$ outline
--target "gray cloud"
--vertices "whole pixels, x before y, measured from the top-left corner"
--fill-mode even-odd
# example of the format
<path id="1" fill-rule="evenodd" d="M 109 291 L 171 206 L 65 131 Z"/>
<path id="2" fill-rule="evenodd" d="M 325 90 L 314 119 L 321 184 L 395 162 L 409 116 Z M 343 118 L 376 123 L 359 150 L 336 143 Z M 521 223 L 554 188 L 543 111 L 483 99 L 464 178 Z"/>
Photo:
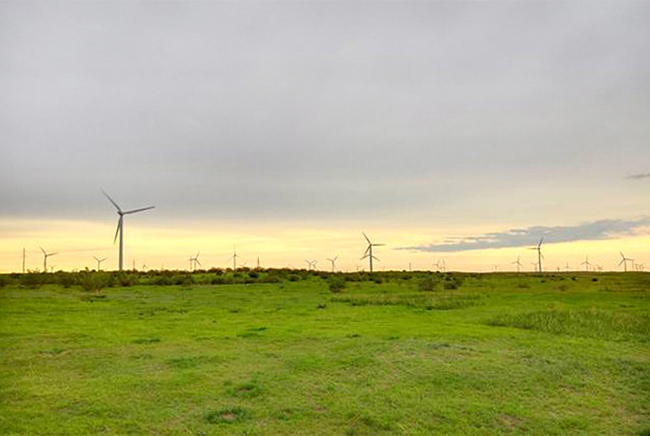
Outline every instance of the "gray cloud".
<path id="1" fill-rule="evenodd" d="M 639 179 L 650 178 L 650 172 L 646 172 L 648 173 L 642 173 L 630 175 L 625 178 L 632 179 Z"/>
<path id="2" fill-rule="evenodd" d="M 650 56 L 646 56 L 650 34 L 650 2 L 0 2 L 0 216 L 79 216 L 105 213 L 105 201 L 97 192 L 102 187 L 126 204 L 154 203 L 162 210 L 223 216 L 361 216 L 396 211 L 416 214 L 427 206 L 467 200 L 477 191 L 515 185 L 526 191 L 551 175 L 594 190 L 583 181 L 585 173 L 620 174 L 640 161 L 650 161 L 648 110 Z"/>
<path id="3" fill-rule="evenodd" d="M 645 217 L 634 220 L 611 219 L 585 223 L 575 226 L 557 226 L 553 227 L 535 226 L 522 229 L 512 229 L 506 232 L 495 232 L 477 236 L 461 238 L 450 238 L 441 243 L 409 247 L 400 247 L 399 250 L 407 250 L 433 252 L 453 252 L 486 249 L 532 246 L 537 244 L 540 238 L 544 238 L 545 243 L 552 243 L 569 242 L 585 240 L 598 240 L 607 239 L 618 236 L 637 234 L 641 228 L 650 224 L 650 217 Z"/>

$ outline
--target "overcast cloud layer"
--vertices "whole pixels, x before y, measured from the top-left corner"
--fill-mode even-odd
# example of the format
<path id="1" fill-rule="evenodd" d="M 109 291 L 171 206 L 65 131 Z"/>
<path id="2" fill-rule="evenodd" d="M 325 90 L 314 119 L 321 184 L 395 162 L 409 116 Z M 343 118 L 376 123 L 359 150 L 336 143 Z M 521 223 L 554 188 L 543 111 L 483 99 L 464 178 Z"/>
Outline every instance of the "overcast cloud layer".
<path id="1" fill-rule="evenodd" d="M 455 252 L 472 250 L 532 246 L 536 246 L 543 237 L 545 243 L 552 243 L 571 242 L 585 240 L 600 240 L 623 236 L 637 235 L 642 228 L 650 225 L 650 217 L 644 217 L 634 220 L 607 220 L 585 223 L 575 226 L 559 226 L 551 227 L 537 226 L 521 229 L 512 229 L 506 232 L 496 232 L 478 236 L 459 238 L 451 238 L 441 243 L 410 247 L 399 247 L 400 250 L 435 252 Z"/>
<path id="2" fill-rule="evenodd" d="M 75 217 L 105 214 L 110 207 L 98 191 L 103 187 L 125 208 L 151 205 L 183 215 L 310 217 L 368 216 L 397 211 L 406 215 L 456 205 L 457 209 L 495 192 L 530 190 L 542 180 L 564 180 L 576 190 L 576 200 L 596 196 L 599 188 L 583 181 L 601 175 L 605 183 L 645 169 L 650 158 L 650 25 L 650 2 L 1 2 L 0 11 L 0 216 Z M 545 192 L 533 198 L 523 197 L 516 210 L 552 201 L 556 192 Z"/>

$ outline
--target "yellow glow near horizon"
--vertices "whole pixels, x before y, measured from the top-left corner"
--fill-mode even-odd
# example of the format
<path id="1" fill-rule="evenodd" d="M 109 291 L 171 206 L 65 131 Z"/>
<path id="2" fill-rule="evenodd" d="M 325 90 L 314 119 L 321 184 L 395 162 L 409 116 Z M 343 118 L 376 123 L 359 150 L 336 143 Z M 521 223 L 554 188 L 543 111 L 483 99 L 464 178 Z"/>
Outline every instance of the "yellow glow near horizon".
<path id="1" fill-rule="evenodd" d="M 367 269 L 367 261 L 359 260 L 367 246 L 359 227 L 334 226 L 329 228 L 319 224 L 253 226 L 244 224 L 212 225 L 201 223 L 189 228 L 172 225 L 165 227 L 147 227 L 134 223 L 125 227 L 125 268 L 131 268 L 134 259 L 139 270 L 145 265 L 150 269 L 188 269 L 188 258 L 201 250 L 200 260 L 204 268 L 232 266 L 231 256 L 235 246 L 240 256 L 237 265 L 254 267 L 259 255 L 262 267 L 279 267 L 306 268 L 305 258 L 318 260 L 318 269 L 330 271 L 331 265 L 326 259 L 338 255 L 337 270 L 354 271 L 358 268 Z M 23 246 L 27 249 L 26 268 L 30 270 L 42 270 L 43 257 L 38 246 L 59 254 L 49 258 L 48 265 L 63 270 L 76 270 L 96 267 L 93 256 L 109 258 L 102 265 L 103 269 L 116 270 L 118 247 L 112 244 L 114 225 L 87 221 L 41 220 L 1 221 L 1 228 L 12 230 L 0 236 L 0 272 L 20 272 Z M 390 269 L 407 270 L 410 262 L 412 269 L 431 270 L 438 259 L 444 259 L 449 269 L 460 271 L 492 271 L 494 265 L 499 265 L 499 271 L 516 270 L 512 262 L 521 255 L 522 271 L 533 271 L 532 262 L 536 262 L 536 253 L 526 247 L 465 251 L 446 253 L 398 250 L 397 247 L 421 245 L 444 235 L 432 235 L 430 228 L 377 226 L 366 230 L 373 242 L 386 243 L 385 247 L 377 247 L 375 254 L 381 261 L 375 263 L 376 270 Z M 604 270 L 623 270 L 618 265 L 621 251 L 649 269 L 648 254 L 650 250 L 650 240 L 647 235 L 603 240 L 544 244 L 544 271 L 555 271 L 568 263 L 573 270 L 585 269 L 580 264 L 588 254 L 591 263 L 602 266 Z M 446 228 L 444 233 L 457 235 L 482 233 L 480 229 L 457 229 Z"/>

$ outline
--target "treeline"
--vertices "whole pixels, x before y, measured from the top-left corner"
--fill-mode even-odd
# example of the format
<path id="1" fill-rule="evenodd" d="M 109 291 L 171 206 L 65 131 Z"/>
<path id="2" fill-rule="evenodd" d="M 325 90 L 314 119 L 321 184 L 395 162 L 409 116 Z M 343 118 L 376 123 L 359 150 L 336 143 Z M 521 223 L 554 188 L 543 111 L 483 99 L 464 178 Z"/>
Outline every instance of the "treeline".
<path id="1" fill-rule="evenodd" d="M 446 289 L 453 289 L 459 287 L 467 276 L 480 276 L 476 274 L 452 273 L 413 272 L 400 271 L 337 273 L 299 269 L 258 269 L 242 268 L 237 270 L 213 268 L 209 270 L 199 270 L 192 272 L 176 270 L 152 271 L 105 271 L 85 270 L 77 272 L 67 272 L 61 271 L 53 273 L 28 272 L 23 274 L 15 273 L 0 275 L 0 287 L 11 285 L 32 289 L 47 285 L 58 285 L 64 288 L 78 287 L 90 291 L 97 291 L 110 287 L 126 287 L 138 285 L 161 286 L 180 286 L 271 283 L 293 282 L 307 280 L 322 279 L 327 281 L 337 289 L 344 289 L 346 282 L 372 282 L 376 283 L 408 281 L 416 280 L 420 285 L 420 290 L 431 290 L 441 284 Z"/>

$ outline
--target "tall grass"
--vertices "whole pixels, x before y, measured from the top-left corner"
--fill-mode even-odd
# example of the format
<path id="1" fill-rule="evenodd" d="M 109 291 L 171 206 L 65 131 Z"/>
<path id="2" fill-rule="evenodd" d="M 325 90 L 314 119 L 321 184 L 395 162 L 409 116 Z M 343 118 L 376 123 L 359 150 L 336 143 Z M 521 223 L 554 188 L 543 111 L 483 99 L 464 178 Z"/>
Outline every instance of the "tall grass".
<path id="1" fill-rule="evenodd" d="M 487 325 L 513 327 L 551 333 L 611 340 L 650 342 L 650 313 L 636 314 L 592 309 L 587 310 L 549 310 L 512 314 L 501 314 L 487 321 Z"/>
<path id="2" fill-rule="evenodd" d="M 460 309 L 477 305 L 483 304 L 481 295 L 477 294 L 465 294 L 437 293 L 435 294 L 391 294 L 369 295 L 358 295 L 338 296 L 331 299 L 332 302 L 348 303 L 353 306 L 366 306 L 370 305 L 379 306 L 393 305 L 417 308 L 423 308 L 429 310 L 445 310 Z"/>

